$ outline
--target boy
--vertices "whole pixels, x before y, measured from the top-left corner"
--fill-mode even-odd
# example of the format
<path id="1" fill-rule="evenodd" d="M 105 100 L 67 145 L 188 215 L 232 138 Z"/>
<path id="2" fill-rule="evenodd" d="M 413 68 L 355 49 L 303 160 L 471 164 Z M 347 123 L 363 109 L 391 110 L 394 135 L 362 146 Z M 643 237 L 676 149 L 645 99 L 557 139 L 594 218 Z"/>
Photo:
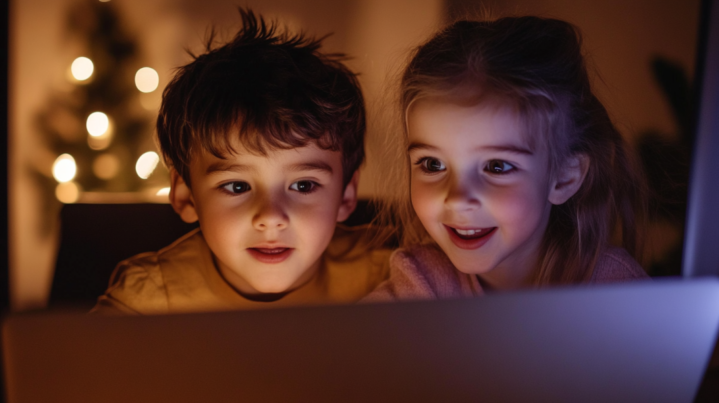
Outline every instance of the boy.
<path id="1" fill-rule="evenodd" d="M 231 42 L 212 50 L 212 35 L 205 53 L 180 69 L 165 90 L 157 124 L 157 134 L 162 154 L 171 172 L 170 203 L 185 222 L 199 221 L 199 227 L 158 252 L 144 253 L 120 263 L 113 274 L 107 291 L 92 311 L 146 314 L 347 302 L 359 300 L 387 277 L 387 250 L 370 250 L 362 240 L 368 228 L 351 230 L 335 224 L 346 219 L 355 208 L 359 166 L 364 158 L 365 114 L 362 95 L 354 74 L 339 62 L 343 56 L 319 54 L 320 40 L 282 34 L 249 11 L 240 10 L 243 26 Z"/>

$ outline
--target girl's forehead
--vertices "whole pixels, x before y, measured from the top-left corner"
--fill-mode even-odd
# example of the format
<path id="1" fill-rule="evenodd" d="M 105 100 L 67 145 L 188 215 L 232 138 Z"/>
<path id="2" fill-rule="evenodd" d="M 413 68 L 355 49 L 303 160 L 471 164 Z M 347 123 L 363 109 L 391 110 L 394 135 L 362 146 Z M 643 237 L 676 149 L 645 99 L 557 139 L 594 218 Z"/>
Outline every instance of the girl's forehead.
<path id="1" fill-rule="evenodd" d="M 425 98 L 416 101 L 409 111 L 407 118 L 407 129 L 410 137 L 421 137 L 446 136 L 458 133 L 473 133 L 480 139 L 489 135 L 503 135 L 512 137 L 522 131 L 523 126 L 518 113 L 512 109 L 507 107 L 488 103 L 470 104 L 457 103 L 438 98 Z"/>
<path id="2" fill-rule="evenodd" d="M 459 132 L 465 135 L 463 140 L 467 143 L 493 141 L 509 141 L 519 144 L 532 151 L 538 151 L 548 143 L 541 140 L 546 136 L 547 122 L 528 108 L 523 108 L 517 103 L 497 97 L 487 97 L 471 99 L 440 96 L 417 98 L 406 112 L 406 128 L 409 142 L 418 140 L 444 142 Z"/>

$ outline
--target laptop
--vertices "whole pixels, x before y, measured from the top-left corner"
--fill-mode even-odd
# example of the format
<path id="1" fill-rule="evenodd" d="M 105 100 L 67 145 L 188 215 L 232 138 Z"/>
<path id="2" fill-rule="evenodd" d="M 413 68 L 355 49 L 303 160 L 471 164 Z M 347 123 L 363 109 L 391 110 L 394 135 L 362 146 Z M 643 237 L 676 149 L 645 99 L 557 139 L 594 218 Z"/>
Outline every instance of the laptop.
<path id="1" fill-rule="evenodd" d="M 8 403 L 39 402 L 447 402 L 503 401 L 562 402 L 692 402 L 709 359 L 719 327 L 719 279 L 672 280 L 502 293 L 476 299 L 345 306 L 334 306 L 139 317 L 103 317 L 66 313 L 16 314 L 5 319 L 2 339 Z"/>

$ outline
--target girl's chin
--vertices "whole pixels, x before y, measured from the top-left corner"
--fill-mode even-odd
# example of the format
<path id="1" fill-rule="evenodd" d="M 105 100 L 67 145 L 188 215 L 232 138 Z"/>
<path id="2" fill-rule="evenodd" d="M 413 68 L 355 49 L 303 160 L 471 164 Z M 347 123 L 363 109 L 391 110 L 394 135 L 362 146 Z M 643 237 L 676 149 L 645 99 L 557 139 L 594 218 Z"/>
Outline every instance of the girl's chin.
<path id="1" fill-rule="evenodd" d="M 465 256 L 460 257 L 458 256 L 449 256 L 451 262 L 452 262 L 456 269 L 463 273 L 471 275 L 479 275 L 487 273 L 492 270 L 494 266 L 483 264 L 478 264 L 478 259 L 472 259 Z M 487 258 L 483 259 L 483 263 L 486 263 L 486 259 Z"/>

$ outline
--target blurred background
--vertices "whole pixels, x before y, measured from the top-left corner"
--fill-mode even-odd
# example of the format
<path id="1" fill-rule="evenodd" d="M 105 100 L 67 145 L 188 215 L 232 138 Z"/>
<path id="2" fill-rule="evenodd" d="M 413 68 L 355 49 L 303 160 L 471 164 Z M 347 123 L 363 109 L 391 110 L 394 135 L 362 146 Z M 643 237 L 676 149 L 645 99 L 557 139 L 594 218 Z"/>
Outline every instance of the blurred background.
<path id="1" fill-rule="evenodd" d="M 361 175 L 360 197 L 381 196 L 382 190 L 374 186 L 388 163 L 380 158 L 386 122 L 380 117 L 396 84 L 395 77 L 412 49 L 449 20 L 475 16 L 488 10 L 496 14 L 532 14 L 569 20 L 581 29 L 596 90 L 620 130 L 640 155 L 652 189 L 651 222 L 644 266 L 653 276 L 679 274 L 688 170 L 693 132 L 693 81 L 700 0 L 492 0 L 246 0 L 241 2 L 226 0 L 10 0 L 9 99 L 9 121 L 10 304 L 13 311 L 44 308 L 48 305 L 60 240 L 60 211 L 64 204 L 167 203 L 168 172 L 159 160 L 153 140 L 153 126 L 164 86 L 171 80 L 175 68 L 192 60 L 184 50 L 200 51 L 209 26 L 214 25 L 225 39 L 234 33 L 238 23 L 237 5 L 248 6 L 269 19 L 274 19 L 290 28 L 318 36 L 333 33 L 325 41 L 324 51 L 349 54 L 348 67 L 359 73 L 369 112 L 368 158 Z"/>

